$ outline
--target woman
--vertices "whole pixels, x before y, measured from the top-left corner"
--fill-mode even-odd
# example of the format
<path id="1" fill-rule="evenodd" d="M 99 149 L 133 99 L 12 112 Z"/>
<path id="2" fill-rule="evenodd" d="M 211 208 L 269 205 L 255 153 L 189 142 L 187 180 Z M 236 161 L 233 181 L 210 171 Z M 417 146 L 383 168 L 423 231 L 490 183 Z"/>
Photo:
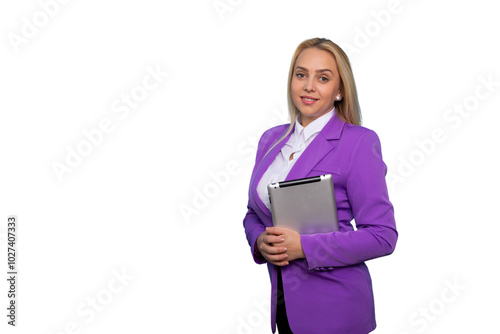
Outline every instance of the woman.
<path id="1" fill-rule="evenodd" d="M 382 159 L 380 142 L 376 133 L 360 125 L 360 112 L 352 70 L 346 54 L 330 40 L 315 38 L 303 42 L 298 46 L 292 59 L 288 83 L 288 100 L 291 123 L 266 130 L 260 139 L 250 184 L 248 210 L 243 222 L 246 234 L 255 262 L 267 263 L 272 285 L 271 321 L 273 334 L 277 324 L 279 333 L 312 333 L 365 334 L 371 332 L 376 327 L 371 279 L 365 261 L 390 254 L 394 251 L 397 238 L 393 207 L 389 199 L 385 181 L 386 167 Z M 273 226 L 266 186 L 272 182 L 322 175 L 332 174 L 340 228 L 339 232 L 301 235 L 292 230 Z M 356 229 L 350 224 L 354 218 Z"/>

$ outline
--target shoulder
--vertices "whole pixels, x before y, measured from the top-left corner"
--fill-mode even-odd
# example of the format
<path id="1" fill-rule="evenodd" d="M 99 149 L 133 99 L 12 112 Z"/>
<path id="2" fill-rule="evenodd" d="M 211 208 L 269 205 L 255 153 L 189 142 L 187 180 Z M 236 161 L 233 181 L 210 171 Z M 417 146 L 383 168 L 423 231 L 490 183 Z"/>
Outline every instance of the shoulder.
<path id="1" fill-rule="evenodd" d="M 374 130 L 367 128 L 363 126 L 351 124 L 346 122 L 342 134 L 342 138 L 350 142 L 354 145 L 359 145 L 371 143 L 375 143 L 379 144 L 379 138 L 377 134 Z"/>
<path id="2" fill-rule="evenodd" d="M 271 128 L 267 130 L 262 134 L 258 143 L 257 152 L 257 160 L 262 159 L 270 148 L 274 145 L 281 136 L 285 133 L 289 126 L 289 124 L 282 124 L 284 125 L 279 125 Z"/>
<path id="3" fill-rule="evenodd" d="M 278 137 L 285 132 L 288 128 L 290 124 L 283 124 L 271 128 L 267 130 L 262 134 L 261 139 L 268 138 Z"/>
<path id="4" fill-rule="evenodd" d="M 383 161 L 381 145 L 378 135 L 374 130 L 361 126 L 349 124 L 346 124 L 345 131 L 346 142 L 349 144 L 344 147 L 349 153 L 348 165 L 349 175 L 352 177 L 357 177 L 357 175 L 363 174 L 370 170 L 370 174 L 375 173 L 375 170 L 384 170 L 384 176 L 386 172 L 386 167 Z"/>
<path id="5" fill-rule="evenodd" d="M 289 127 L 289 124 L 283 124 L 271 128 L 265 131 L 262 135 L 259 141 L 259 147 L 270 147 L 276 140 L 282 136 Z"/>

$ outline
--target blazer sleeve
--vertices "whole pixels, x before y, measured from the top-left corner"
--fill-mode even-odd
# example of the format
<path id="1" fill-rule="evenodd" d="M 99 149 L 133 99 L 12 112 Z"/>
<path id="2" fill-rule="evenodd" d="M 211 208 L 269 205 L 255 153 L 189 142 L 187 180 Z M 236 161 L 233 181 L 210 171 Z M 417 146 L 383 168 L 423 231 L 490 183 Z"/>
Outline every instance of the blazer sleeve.
<path id="1" fill-rule="evenodd" d="M 375 132 L 367 129 L 358 139 L 353 149 L 348 167 L 346 186 L 348 199 L 357 230 L 353 231 L 305 235 L 300 236 L 307 263 L 309 270 L 321 270 L 357 264 L 375 258 L 390 254 L 394 251 L 398 235 L 396 228 L 393 207 L 389 199 L 385 177 L 387 170 L 386 166 L 382 159 L 380 140 Z"/>
<path id="2" fill-rule="evenodd" d="M 262 264 L 267 262 L 258 250 L 256 246 L 256 241 L 261 233 L 265 232 L 266 226 L 252 208 L 250 198 L 254 189 L 252 189 L 252 184 L 250 184 L 249 191 L 249 199 L 247 207 L 247 212 L 243 221 L 243 224 L 247 240 L 251 248 L 252 255 L 255 262 L 259 264 Z M 256 162 L 252 172 L 252 180 L 258 166 L 271 146 L 275 139 L 275 135 L 273 135 L 272 128 L 263 134 L 260 139 L 257 147 Z"/>
<path id="3" fill-rule="evenodd" d="M 258 216 L 249 205 L 248 210 L 243 222 L 247 239 L 249 244 L 251 248 L 252 255 L 254 260 L 257 264 L 262 264 L 267 262 L 258 250 L 256 246 L 256 242 L 260 234 L 264 233 L 266 228 L 265 226 Z"/>

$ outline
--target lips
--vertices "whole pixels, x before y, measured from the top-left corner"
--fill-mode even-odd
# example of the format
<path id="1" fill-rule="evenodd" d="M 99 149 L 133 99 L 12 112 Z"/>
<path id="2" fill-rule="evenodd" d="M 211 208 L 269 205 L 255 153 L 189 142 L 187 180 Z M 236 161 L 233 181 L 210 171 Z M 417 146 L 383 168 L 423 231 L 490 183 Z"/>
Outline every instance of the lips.
<path id="1" fill-rule="evenodd" d="M 318 99 L 308 96 L 302 96 L 300 97 L 303 103 L 307 105 L 311 105 L 315 103 Z"/>

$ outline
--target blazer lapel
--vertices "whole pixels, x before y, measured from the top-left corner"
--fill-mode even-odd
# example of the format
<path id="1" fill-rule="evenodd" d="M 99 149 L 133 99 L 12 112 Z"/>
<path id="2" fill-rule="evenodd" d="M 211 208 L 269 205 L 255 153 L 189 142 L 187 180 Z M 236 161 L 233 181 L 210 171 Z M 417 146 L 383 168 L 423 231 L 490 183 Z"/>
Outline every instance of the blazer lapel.
<path id="1" fill-rule="evenodd" d="M 336 147 L 340 139 L 345 122 L 338 118 L 336 111 L 333 116 L 301 155 L 287 176 L 286 180 L 292 180 L 306 177 L 315 166 L 330 152 Z"/>
<path id="2" fill-rule="evenodd" d="M 258 195 L 256 189 L 262 177 L 281 150 L 285 144 L 289 139 L 294 130 L 293 127 L 289 134 L 279 143 L 270 150 L 264 157 L 260 163 L 254 177 L 252 181 L 253 189 L 252 193 L 254 197 L 254 200 L 262 211 L 271 218 L 271 211 L 267 208 Z M 283 133 L 280 133 L 276 139 L 280 138 Z"/>

